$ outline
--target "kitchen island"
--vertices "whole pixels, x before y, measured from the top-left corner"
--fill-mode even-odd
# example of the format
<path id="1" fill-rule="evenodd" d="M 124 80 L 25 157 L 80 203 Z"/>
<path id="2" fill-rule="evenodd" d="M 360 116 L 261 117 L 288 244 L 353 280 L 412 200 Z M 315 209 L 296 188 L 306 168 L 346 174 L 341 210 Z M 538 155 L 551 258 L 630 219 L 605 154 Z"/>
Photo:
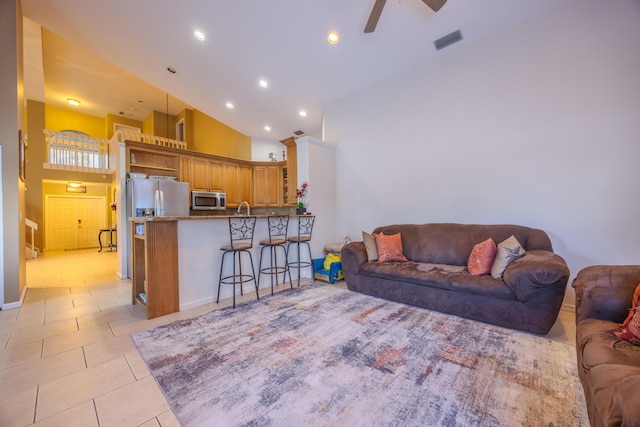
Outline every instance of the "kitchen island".
<path id="1" fill-rule="evenodd" d="M 195 216 L 131 217 L 132 241 L 131 247 L 132 255 L 132 302 L 144 305 L 147 310 L 147 317 L 151 318 L 213 302 L 216 298 L 220 273 L 221 247 L 230 242 L 228 216 L 199 215 Z M 252 254 L 257 278 L 260 247 L 259 241 L 268 237 L 267 215 L 254 215 L 257 217 Z M 232 297 L 233 286 L 223 286 L 220 291 L 220 299 Z M 297 233 L 297 216 L 291 216 L 288 235 Z M 270 287 L 270 279 L 262 280 L 263 288 Z M 252 282 L 248 287 L 243 290 L 250 293 L 254 290 Z M 295 268 L 292 272 L 292 279 L 297 279 Z"/>

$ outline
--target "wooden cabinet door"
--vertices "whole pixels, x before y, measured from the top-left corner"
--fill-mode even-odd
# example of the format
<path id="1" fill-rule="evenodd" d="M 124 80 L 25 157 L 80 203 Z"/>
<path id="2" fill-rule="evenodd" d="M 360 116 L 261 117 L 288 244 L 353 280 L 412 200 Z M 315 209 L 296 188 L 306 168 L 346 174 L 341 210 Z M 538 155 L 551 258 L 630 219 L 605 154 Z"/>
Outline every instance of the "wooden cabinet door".
<path id="1" fill-rule="evenodd" d="M 268 206 L 269 202 L 268 179 L 268 175 L 267 168 L 263 166 L 256 166 L 254 169 L 254 205 L 259 206 Z"/>
<path id="2" fill-rule="evenodd" d="M 181 156 L 180 161 L 180 167 L 179 180 L 182 182 L 191 182 L 191 158 L 187 156 Z"/>
<path id="3" fill-rule="evenodd" d="M 267 167 L 267 190 L 268 194 L 267 199 L 268 206 L 275 207 L 280 205 L 280 191 L 281 185 L 280 183 L 281 169 L 279 166 Z"/>
<path id="4" fill-rule="evenodd" d="M 215 191 L 219 190 L 219 191 L 223 190 L 223 167 L 221 162 L 215 161 L 209 161 L 208 166 L 208 180 L 211 190 Z"/>
<path id="5" fill-rule="evenodd" d="M 237 189 L 240 201 L 247 201 L 249 204 L 253 204 L 252 195 L 252 172 L 251 167 L 243 165 L 238 166 L 238 189 Z"/>
<path id="6" fill-rule="evenodd" d="M 224 182 L 223 191 L 226 192 L 227 202 L 227 207 L 236 207 L 240 204 L 238 189 L 238 164 L 225 163 L 223 166 Z"/>
<path id="7" fill-rule="evenodd" d="M 288 203 L 295 203 L 297 200 L 296 196 L 297 180 L 297 148 L 295 144 L 291 146 L 287 146 L 287 158 L 288 180 Z"/>
<path id="8" fill-rule="evenodd" d="M 190 186 L 192 191 L 209 191 L 208 172 L 207 174 L 208 162 L 206 159 L 196 158 L 191 158 L 191 173 Z"/>
<path id="9" fill-rule="evenodd" d="M 274 207 L 281 206 L 280 194 L 281 188 L 281 166 L 274 166 L 258 165 L 253 168 L 254 204 L 256 206 Z"/>

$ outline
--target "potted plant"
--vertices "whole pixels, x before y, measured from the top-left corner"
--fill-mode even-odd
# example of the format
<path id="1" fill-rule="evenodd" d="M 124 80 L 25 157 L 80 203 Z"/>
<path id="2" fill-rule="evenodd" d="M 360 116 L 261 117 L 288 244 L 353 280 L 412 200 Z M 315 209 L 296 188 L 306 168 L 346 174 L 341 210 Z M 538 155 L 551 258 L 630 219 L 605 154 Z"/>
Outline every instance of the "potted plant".
<path id="1" fill-rule="evenodd" d="M 297 201 L 293 204 L 296 208 L 296 214 L 299 215 L 303 214 L 307 211 L 306 210 L 304 203 L 304 198 L 306 194 L 308 188 L 308 184 L 309 183 L 305 182 L 302 184 L 300 189 L 296 189 L 296 193 Z"/>

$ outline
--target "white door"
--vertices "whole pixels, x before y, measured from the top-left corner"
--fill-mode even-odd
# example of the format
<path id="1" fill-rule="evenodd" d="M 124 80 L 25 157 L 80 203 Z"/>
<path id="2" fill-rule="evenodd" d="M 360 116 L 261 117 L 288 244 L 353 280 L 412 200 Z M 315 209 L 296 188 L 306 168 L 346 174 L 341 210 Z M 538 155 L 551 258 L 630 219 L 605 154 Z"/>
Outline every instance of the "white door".
<path id="1" fill-rule="evenodd" d="M 105 221 L 105 202 L 104 198 L 78 198 L 78 234 L 78 249 L 89 248 L 98 246 L 98 237 L 100 229 L 106 228 Z"/>
<path id="2" fill-rule="evenodd" d="M 45 234 L 46 250 L 64 250 L 90 248 L 99 246 L 98 238 L 99 230 L 106 227 L 105 223 L 105 197 L 86 197 L 46 195 L 45 200 Z"/>

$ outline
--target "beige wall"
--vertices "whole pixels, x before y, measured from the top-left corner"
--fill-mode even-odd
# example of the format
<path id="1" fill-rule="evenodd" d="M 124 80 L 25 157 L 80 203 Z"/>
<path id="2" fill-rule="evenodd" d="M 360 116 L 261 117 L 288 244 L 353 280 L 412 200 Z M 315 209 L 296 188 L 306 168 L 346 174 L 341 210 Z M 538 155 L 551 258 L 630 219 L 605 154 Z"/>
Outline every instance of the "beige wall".
<path id="1" fill-rule="evenodd" d="M 137 120 L 129 119 L 124 117 L 108 114 L 105 119 L 106 125 L 105 135 L 106 133 L 106 139 L 112 139 L 114 132 L 114 124 L 120 124 L 137 128 L 142 129 L 143 127 L 143 122 Z"/>
<path id="2" fill-rule="evenodd" d="M 35 233 L 34 240 L 35 246 L 40 249 L 44 248 L 43 241 L 44 229 L 42 220 L 43 216 L 42 199 L 42 188 L 43 170 L 42 165 L 45 161 L 45 139 L 42 130 L 44 128 L 45 116 L 45 104 L 41 102 L 31 100 L 27 100 L 26 114 L 28 126 L 27 133 L 29 138 L 28 159 L 26 172 L 27 182 L 27 188 L 25 200 L 26 217 L 38 224 L 38 229 Z"/>
<path id="3" fill-rule="evenodd" d="M 98 138 L 106 139 L 106 132 L 105 119 L 98 117 L 85 114 L 69 109 L 64 109 L 45 105 L 45 129 L 54 131 L 73 130 L 83 132 L 93 137 Z"/>
<path id="4" fill-rule="evenodd" d="M 184 119 L 184 127 L 185 125 L 184 133 L 185 133 L 184 137 L 184 141 L 186 141 L 188 146 L 191 141 L 193 141 L 193 110 L 189 109 L 185 109 L 179 113 L 176 117 L 176 123 L 183 119 Z"/>
<path id="5" fill-rule="evenodd" d="M 197 110 L 193 110 L 193 141 L 189 140 L 189 149 L 206 153 L 214 154 L 226 157 L 245 160 L 251 160 L 251 138 L 233 129 Z"/>
<path id="6" fill-rule="evenodd" d="M 23 95 L 22 16 L 20 0 L 0 0 L 0 51 L 2 55 L 2 64 L 0 71 L 0 139 L 2 158 L 1 170 L 2 174 L 2 229 L 1 270 L 3 278 L 0 285 L 2 293 L 2 304 L 18 303 L 26 282 L 25 255 L 25 228 L 24 224 L 25 208 L 25 184 L 19 179 L 18 132 L 23 126 Z"/>

